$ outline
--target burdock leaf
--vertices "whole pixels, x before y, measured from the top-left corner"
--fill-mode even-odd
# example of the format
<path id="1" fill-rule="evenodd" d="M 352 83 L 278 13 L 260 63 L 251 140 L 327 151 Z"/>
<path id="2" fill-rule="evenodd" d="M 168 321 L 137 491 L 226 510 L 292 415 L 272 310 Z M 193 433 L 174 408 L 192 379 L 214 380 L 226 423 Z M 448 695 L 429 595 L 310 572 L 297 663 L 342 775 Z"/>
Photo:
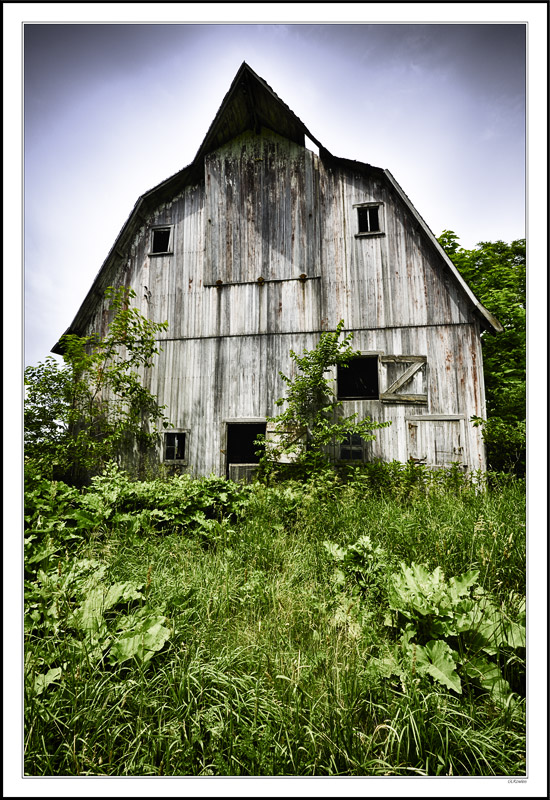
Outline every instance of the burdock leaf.
<path id="1" fill-rule="evenodd" d="M 40 695 L 48 685 L 58 680 L 62 673 L 62 668 L 60 667 L 50 669 L 46 674 L 40 674 L 35 677 L 34 684 L 34 688 L 36 695 Z"/>
<path id="2" fill-rule="evenodd" d="M 432 640 L 424 647 L 417 647 L 417 651 L 416 656 L 418 668 L 423 671 L 431 675 L 434 679 L 448 688 L 455 691 L 460 695 L 462 691 L 460 678 L 456 671 L 456 665 L 453 656 L 453 651 L 446 642 L 439 640 Z"/>
<path id="3" fill-rule="evenodd" d="M 111 646 L 110 659 L 112 663 L 120 663 L 135 656 L 140 660 L 147 661 L 162 648 L 170 636 L 170 629 L 164 625 L 166 618 L 162 617 L 150 617 L 142 620 L 132 629 L 127 631 Z"/>
<path id="4" fill-rule="evenodd" d="M 472 586 L 476 583 L 479 576 L 479 570 L 474 570 L 455 577 L 451 577 L 449 581 L 450 593 L 453 603 L 456 604 L 463 595 L 467 594 Z"/>
<path id="5" fill-rule="evenodd" d="M 511 689 L 508 683 L 502 676 L 500 669 L 498 665 L 482 657 L 474 657 L 466 662 L 462 667 L 465 673 L 484 689 L 488 691 L 492 699 L 499 705 L 505 705 L 507 700 L 511 693 Z"/>

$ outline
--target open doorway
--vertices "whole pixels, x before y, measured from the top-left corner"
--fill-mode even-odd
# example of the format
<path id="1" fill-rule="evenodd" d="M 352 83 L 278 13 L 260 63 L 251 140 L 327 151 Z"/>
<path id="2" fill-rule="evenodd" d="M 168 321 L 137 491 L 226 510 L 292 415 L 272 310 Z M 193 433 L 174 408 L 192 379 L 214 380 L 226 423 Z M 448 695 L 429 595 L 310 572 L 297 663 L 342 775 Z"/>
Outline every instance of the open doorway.
<path id="1" fill-rule="evenodd" d="M 259 456 L 255 454 L 260 449 L 255 443 L 257 436 L 266 434 L 266 422 L 232 422 L 227 424 L 226 457 L 226 476 L 232 480 L 249 479 L 255 467 L 259 462 Z"/>

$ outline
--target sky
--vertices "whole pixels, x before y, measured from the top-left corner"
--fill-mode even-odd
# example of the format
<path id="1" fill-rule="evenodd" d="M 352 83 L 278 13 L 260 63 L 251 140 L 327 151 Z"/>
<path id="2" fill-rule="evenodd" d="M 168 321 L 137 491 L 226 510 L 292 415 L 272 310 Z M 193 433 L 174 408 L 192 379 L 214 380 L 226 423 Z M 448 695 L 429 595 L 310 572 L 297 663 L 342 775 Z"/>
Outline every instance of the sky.
<path id="1" fill-rule="evenodd" d="M 480 240 L 510 240 L 525 237 L 525 184 L 526 26 L 522 24 L 384 24 L 300 24 L 253 22 L 246 24 L 96 24 L 40 22 L 24 25 L 24 247 L 25 364 L 41 362 L 71 322 L 138 197 L 192 161 L 241 63 L 246 60 L 332 154 L 389 169 L 436 236 L 446 229 L 455 230 L 463 247 L 474 247 Z"/>

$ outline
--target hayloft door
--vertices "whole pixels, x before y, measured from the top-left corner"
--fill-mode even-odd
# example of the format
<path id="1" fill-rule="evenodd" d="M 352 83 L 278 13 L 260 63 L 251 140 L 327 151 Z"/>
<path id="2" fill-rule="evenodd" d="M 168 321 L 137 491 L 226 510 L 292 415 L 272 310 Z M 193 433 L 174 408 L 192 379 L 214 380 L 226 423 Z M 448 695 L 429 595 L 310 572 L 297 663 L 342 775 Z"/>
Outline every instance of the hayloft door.
<path id="1" fill-rule="evenodd" d="M 226 476 L 232 480 L 249 480 L 259 461 L 259 456 L 255 454 L 259 449 L 255 442 L 257 436 L 266 434 L 266 422 L 228 422 L 226 434 Z"/>

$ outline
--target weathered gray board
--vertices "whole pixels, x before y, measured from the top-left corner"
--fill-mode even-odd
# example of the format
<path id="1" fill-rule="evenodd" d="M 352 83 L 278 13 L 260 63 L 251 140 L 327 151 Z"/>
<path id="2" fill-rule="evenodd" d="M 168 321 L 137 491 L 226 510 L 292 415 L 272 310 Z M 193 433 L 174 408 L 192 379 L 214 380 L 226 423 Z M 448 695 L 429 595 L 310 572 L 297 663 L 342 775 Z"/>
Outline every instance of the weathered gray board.
<path id="1" fill-rule="evenodd" d="M 378 353 L 381 400 L 344 401 L 344 410 L 393 424 L 378 432 L 369 457 L 402 460 L 425 457 L 434 464 L 456 450 L 456 460 L 474 470 L 485 466 L 480 430 L 469 423 L 471 415 L 485 416 L 479 320 L 468 297 L 394 185 L 382 172 L 363 164 L 322 158 L 265 128 L 259 134 L 247 132 L 204 157 L 204 181 L 183 189 L 170 201 L 159 205 L 134 236 L 126 259 L 110 281 L 135 288 L 142 312 L 156 321 L 168 319 L 169 327 L 157 365 L 147 376 L 149 387 L 166 407 L 175 430 L 187 430 L 187 468 L 198 474 L 227 474 L 224 446 L 227 420 L 261 420 L 276 413 L 275 400 L 285 392 L 278 372 L 292 373 L 289 351 L 314 347 L 322 331 L 333 330 L 341 319 L 354 334 L 353 345 L 364 353 Z M 357 233 L 357 205 L 369 202 L 382 203 L 383 233 L 365 236 Z M 151 229 L 160 225 L 172 225 L 171 253 L 160 255 L 150 254 Z M 101 300 L 87 329 L 105 331 L 109 316 Z M 422 363 L 409 380 L 383 396 L 414 363 Z"/>

